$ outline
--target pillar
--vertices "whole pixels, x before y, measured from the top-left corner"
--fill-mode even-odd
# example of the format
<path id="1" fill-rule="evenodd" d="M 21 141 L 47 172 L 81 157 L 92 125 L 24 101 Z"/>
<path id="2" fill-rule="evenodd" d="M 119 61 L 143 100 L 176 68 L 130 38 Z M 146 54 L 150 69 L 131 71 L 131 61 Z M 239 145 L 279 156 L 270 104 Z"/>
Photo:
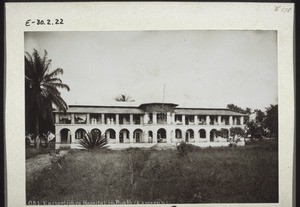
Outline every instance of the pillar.
<path id="1" fill-rule="evenodd" d="M 209 142 L 210 142 L 210 131 L 208 130 L 206 130 L 206 141 Z"/>
<path id="2" fill-rule="evenodd" d="M 229 116 L 229 125 L 233 125 L 233 116 Z"/>
<path id="3" fill-rule="evenodd" d="M 182 130 L 182 135 L 181 140 L 184 141 L 186 140 L 186 130 Z"/>
<path id="4" fill-rule="evenodd" d="M 172 124 L 176 123 L 175 122 L 175 113 L 172 113 L 171 117 L 172 115 Z"/>
<path id="5" fill-rule="evenodd" d="M 218 121 L 217 121 L 220 126 L 221 124 L 221 116 L 218 116 Z"/>
<path id="6" fill-rule="evenodd" d="M 86 116 L 86 124 L 90 124 L 90 115 L 89 112 Z"/>
<path id="7" fill-rule="evenodd" d="M 140 115 L 140 124 L 143 124 L 143 117 L 144 116 Z"/>
<path id="8" fill-rule="evenodd" d="M 166 140 L 169 145 L 171 142 L 171 131 L 166 131 Z"/>
<path id="9" fill-rule="evenodd" d="M 195 125 L 198 125 L 198 116 L 196 115 L 194 115 L 194 121 Z"/>
<path id="10" fill-rule="evenodd" d="M 71 124 L 75 124 L 75 116 L 73 112 L 71 115 Z"/>
<path id="11" fill-rule="evenodd" d="M 208 114 L 206 117 L 206 124 L 209 125 L 210 123 L 210 116 Z"/>
<path id="12" fill-rule="evenodd" d="M 55 123 L 58 124 L 59 122 L 59 114 L 55 114 Z"/>
<path id="13" fill-rule="evenodd" d="M 56 143 L 60 143 L 61 142 L 61 138 L 60 134 L 61 136 L 60 131 L 61 130 L 55 129 L 55 133 L 56 131 L 55 136 Z"/>
<path id="14" fill-rule="evenodd" d="M 145 125 L 146 124 L 148 123 L 148 113 L 145 113 L 144 116 L 144 121 L 143 119 Z"/>
<path id="15" fill-rule="evenodd" d="M 116 125 L 119 125 L 119 114 L 116 114 Z"/>
<path id="16" fill-rule="evenodd" d="M 103 114 L 101 114 L 101 124 L 105 124 L 105 115 Z"/>
<path id="17" fill-rule="evenodd" d="M 185 125 L 186 124 L 185 119 L 185 115 L 182 115 L 182 125 Z"/>
<path id="18" fill-rule="evenodd" d="M 133 114 L 130 114 L 130 125 L 133 125 Z"/>
<path id="19" fill-rule="evenodd" d="M 153 117 L 152 121 L 153 119 L 153 124 L 157 124 L 157 113 L 155 112 L 153 112 Z"/>
<path id="20" fill-rule="evenodd" d="M 116 130 L 115 134 L 116 132 L 116 143 L 120 143 L 120 139 L 119 134 L 120 136 L 119 131 Z"/>
<path id="21" fill-rule="evenodd" d="M 157 132 L 154 132 L 153 130 L 153 143 L 157 143 Z"/>
<path id="22" fill-rule="evenodd" d="M 244 116 L 241 116 L 240 119 L 241 125 L 244 125 Z"/>
<path id="23" fill-rule="evenodd" d="M 130 143 L 134 143 L 133 135 L 133 131 L 130 131 L 129 133 Z"/>
<path id="24" fill-rule="evenodd" d="M 171 113 L 169 112 L 167 112 L 167 124 L 171 124 Z"/>

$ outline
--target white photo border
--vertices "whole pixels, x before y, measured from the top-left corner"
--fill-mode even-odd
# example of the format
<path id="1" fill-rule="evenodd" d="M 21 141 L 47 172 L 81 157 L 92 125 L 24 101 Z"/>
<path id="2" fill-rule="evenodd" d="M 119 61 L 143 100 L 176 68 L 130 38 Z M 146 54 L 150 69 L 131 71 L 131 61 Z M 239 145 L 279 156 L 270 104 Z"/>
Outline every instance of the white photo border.
<path id="1" fill-rule="evenodd" d="M 294 3 L 243 3 L 167 2 L 96 2 L 48 3 L 6 3 L 6 26 L 5 43 L 6 49 L 5 90 L 5 127 L 7 206 L 26 206 L 25 185 L 25 143 L 22 138 L 25 132 L 24 81 L 24 32 L 29 31 L 129 31 L 152 30 L 277 30 L 278 43 L 278 94 L 279 116 L 279 203 L 253 204 L 175 204 L 178 206 L 292 206 L 293 198 L 293 164 L 295 135 L 294 125 L 295 121 L 294 114 L 295 110 L 294 101 L 294 56 L 293 52 L 294 36 Z M 61 18 L 65 21 L 63 25 L 36 25 L 26 26 L 26 20 L 38 18 L 43 19 L 52 19 Z M 142 206 L 159 206 L 150 204 Z M 161 206 L 173 206 L 171 204 Z"/>

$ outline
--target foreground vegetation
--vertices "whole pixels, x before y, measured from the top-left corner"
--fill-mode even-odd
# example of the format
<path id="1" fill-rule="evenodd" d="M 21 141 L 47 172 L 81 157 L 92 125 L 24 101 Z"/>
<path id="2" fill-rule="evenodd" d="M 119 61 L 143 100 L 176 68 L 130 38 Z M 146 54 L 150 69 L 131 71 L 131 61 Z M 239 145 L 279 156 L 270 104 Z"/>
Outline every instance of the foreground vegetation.
<path id="1" fill-rule="evenodd" d="M 54 164 L 49 168 L 44 169 L 35 180 L 26 182 L 27 203 L 32 204 L 33 200 L 41 204 L 71 201 L 78 204 L 85 204 L 86 200 L 89 204 L 126 203 L 191 203 L 248 202 L 278 202 L 278 149 L 269 145 L 263 146 L 259 145 L 231 148 L 209 148 L 205 149 L 191 148 L 189 153 L 182 155 L 176 150 L 132 149 L 113 151 L 107 149 L 90 151 L 72 151 L 58 165 Z"/>

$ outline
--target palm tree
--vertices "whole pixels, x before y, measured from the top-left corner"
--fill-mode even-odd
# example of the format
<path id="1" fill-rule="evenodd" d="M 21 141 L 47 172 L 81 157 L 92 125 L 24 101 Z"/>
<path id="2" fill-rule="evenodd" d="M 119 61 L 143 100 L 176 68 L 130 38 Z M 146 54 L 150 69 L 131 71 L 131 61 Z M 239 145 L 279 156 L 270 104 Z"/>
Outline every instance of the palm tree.
<path id="1" fill-rule="evenodd" d="M 40 122 L 49 119 L 53 126 L 53 105 L 59 109 L 65 112 L 67 110 L 68 106 L 61 96 L 61 95 L 58 89 L 65 89 L 70 90 L 69 85 L 63 84 L 61 79 L 56 77 L 64 72 L 62 68 L 58 68 L 51 72 L 49 70 L 52 60 L 47 58 L 47 50 L 44 51 L 44 55 L 45 56 L 41 57 L 35 48 L 31 56 L 27 51 L 25 54 L 25 104 L 26 130 L 31 131 L 35 133 L 35 138 L 40 132 Z"/>
<path id="2" fill-rule="evenodd" d="M 135 100 L 134 101 L 130 95 L 123 94 L 121 94 L 113 99 L 116 101 L 121 102 L 134 102 Z"/>

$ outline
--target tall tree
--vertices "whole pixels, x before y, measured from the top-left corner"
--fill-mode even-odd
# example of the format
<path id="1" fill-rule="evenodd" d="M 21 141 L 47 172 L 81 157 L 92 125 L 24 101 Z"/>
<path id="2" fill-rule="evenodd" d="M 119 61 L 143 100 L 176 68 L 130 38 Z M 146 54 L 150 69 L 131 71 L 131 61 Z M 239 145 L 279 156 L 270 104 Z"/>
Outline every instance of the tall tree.
<path id="1" fill-rule="evenodd" d="M 25 54 L 25 110 L 26 128 L 27 132 L 32 132 L 36 135 L 40 134 L 40 123 L 46 120 L 53 125 L 53 105 L 57 107 L 59 110 L 66 111 L 68 107 L 67 103 L 63 99 L 58 89 L 65 89 L 70 90 L 69 86 L 63 83 L 61 79 L 56 76 L 63 74 L 63 69 L 59 68 L 56 69 L 51 72 L 49 71 L 52 60 L 47 58 L 47 51 L 45 50 L 42 57 L 35 48 L 31 56 L 27 51 Z"/>
<path id="2" fill-rule="evenodd" d="M 271 137 L 278 138 L 278 105 L 273 105 L 271 104 L 270 106 L 266 108 L 266 119 L 265 117 L 264 124 L 265 126 L 270 132 Z"/>
<path id="3" fill-rule="evenodd" d="M 136 100 L 133 100 L 131 96 L 126 94 L 121 94 L 113 99 L 116 101 L 121 102 L 133 102 Z"/>
<path id="4" fill-rule="evenodd" d="M 237 113 L 242 113 L 250 115 L 252 110 L 251 109 L 251 108 L 242 109 L 242 108 L 237 106 L 233 104 L 227 104 L 227 108 L 232 111 L 239 112 Z"/>

